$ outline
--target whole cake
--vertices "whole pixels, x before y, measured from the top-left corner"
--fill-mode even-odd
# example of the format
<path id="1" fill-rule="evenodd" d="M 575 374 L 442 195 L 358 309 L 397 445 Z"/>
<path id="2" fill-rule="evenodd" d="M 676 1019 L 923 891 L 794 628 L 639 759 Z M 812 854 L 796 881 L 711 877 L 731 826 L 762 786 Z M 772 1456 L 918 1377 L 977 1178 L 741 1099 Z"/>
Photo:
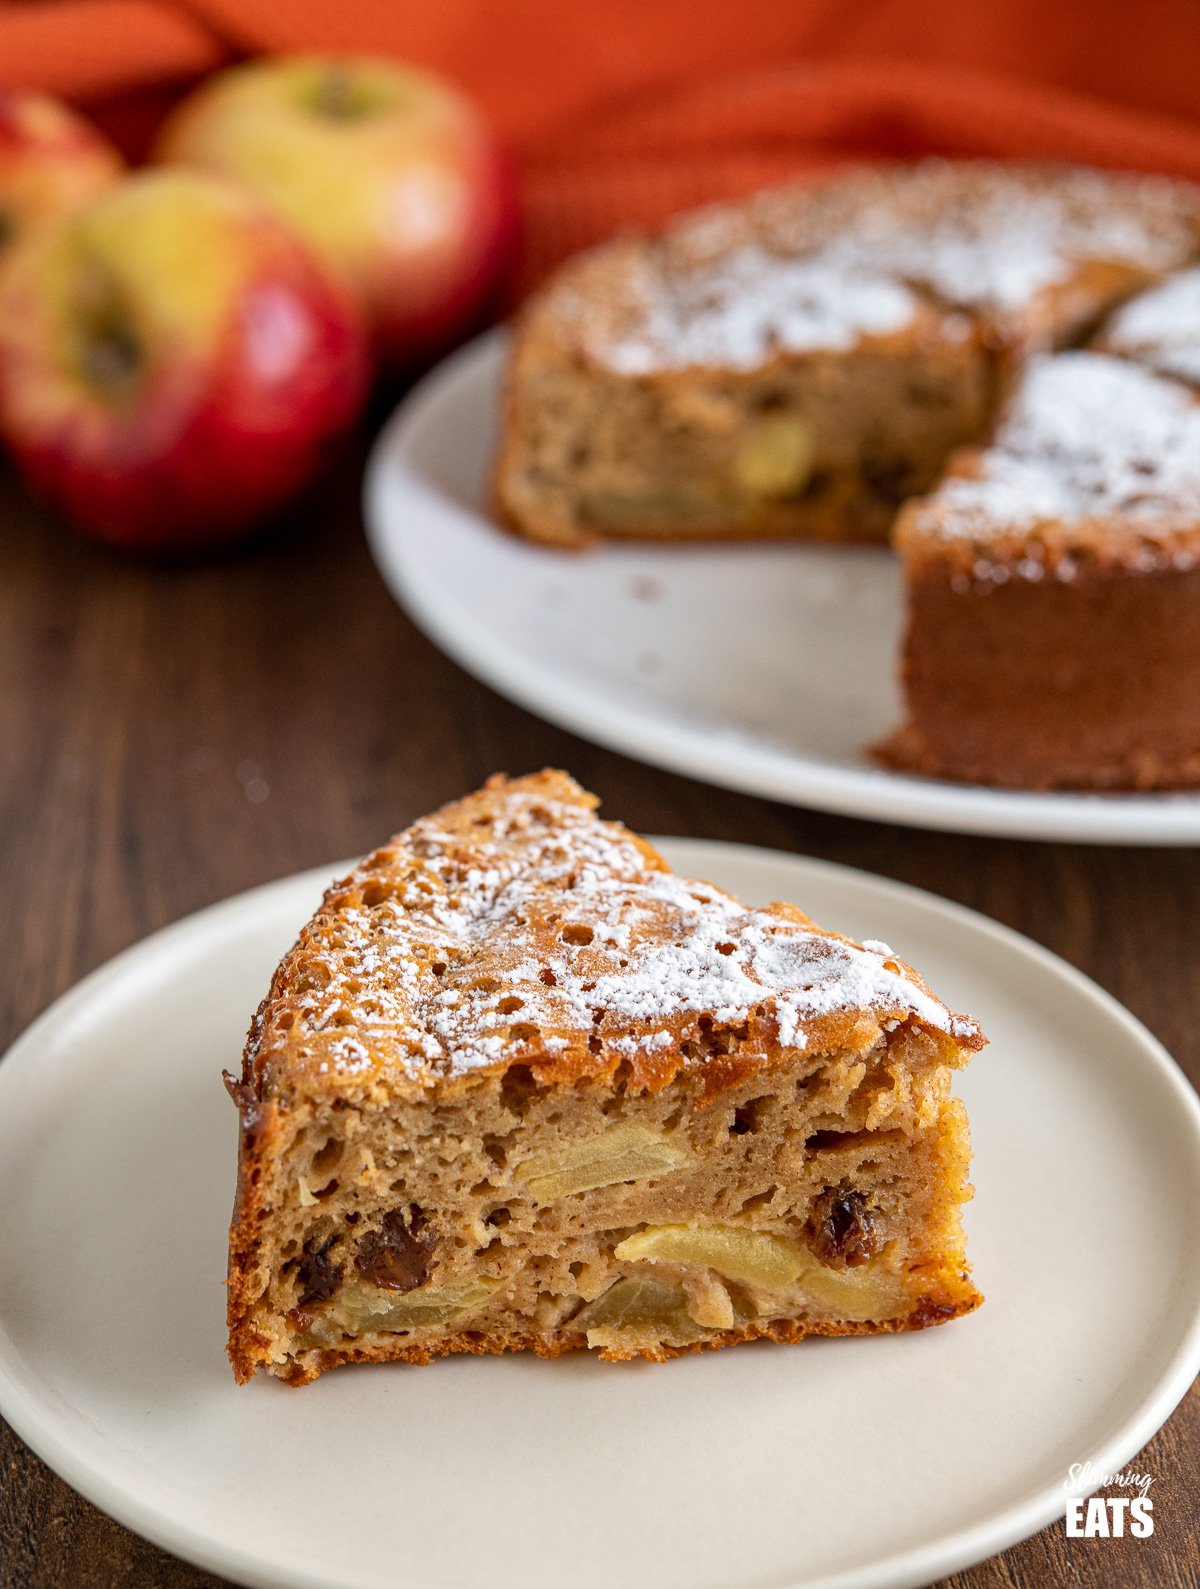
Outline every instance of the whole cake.
<path id="1" fill-rule="evenodd" d="M 607 1358 L 653 1358 L 749 1340 L 920 1329 L 976 1308 L 959 1210 L 969 1194 L 967 1122 L 949 1080 L 984 1040 L 975 1021 L 951 1013 L 883 942 L 850 943 L 783 903 L 753 910 L 712 885 L 676 877 L 648 843 L 595 815 L 596 801 L 561 772 L 488 783 L 486 788 L 417 823 L 335 885 L 278 970 L 250 1031 L 240 1081 L 227 1078 L 241 1114 L 241 1151 L 229 1270 L 229 1353 L 239 1381 L 261 1370 L 303 1384 L 334 1364 L 527 1349 L 546 1357 L 588 1346 Z"/>
<path id="2" fill-rule="evenodd" d="M 933 776 L 1028 788 L 1151 789 L 1200 785 L 1200 638 L 1197 494 L 1200 460 L 1194 389 L 1200 385 L 1200 266 L 1200 189 L 1162 179 L 1067 168 L 936 161 L 856 171 L 683 217 L 656 240 L 621 239 L 569 263 L 526 308 L 513 340 L 495 485 L 498 514 L 509 527 L 540 541 L 577 546 L 601 536 L 894 538 L 904 564 L 908 606 L 903 664 L 906 722 L 876 753 L 890 764 Z"/>
<path id="3" fill-rule="evenodd" d="M 899 503 L 933 485 L 950 450 L 983 434 L 1006 376 L 1021 356 L 1080 338 L 1116 303 L 1196 256 L 1200 205 L 1195 190 L 1169 181 L 1071 168 L 934 161 L 863 169 L 685 216 L 656 239 L 619 239 L 571 261 L 530 302 L 518 320 L 509 368 L 494 497 L 504 523 L 533 539 L 574 546 L 602 536 L 885 538 Z"/>

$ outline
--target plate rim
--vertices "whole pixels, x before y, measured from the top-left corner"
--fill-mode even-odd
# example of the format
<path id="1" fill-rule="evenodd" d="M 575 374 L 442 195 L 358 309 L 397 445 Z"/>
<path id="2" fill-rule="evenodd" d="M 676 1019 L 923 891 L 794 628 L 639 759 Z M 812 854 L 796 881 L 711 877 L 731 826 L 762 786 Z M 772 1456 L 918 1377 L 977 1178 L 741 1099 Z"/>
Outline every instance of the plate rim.
<path id="1" fill-rule="evenodd" d="M 269 1558 L 240 1544 L 216 1543 L 208 1534 L 144 1501 L 77 1445 L 44 1406 L 52 1393 L 44 1389 L 40 1403 L 8 1333 L 0 1328 L 0 1415 L 41 1460 L 88 1500 L 124 1526 L 176 1556 L 256 1589 L 359 1589 L 353 1581 L 315 1572 L 281 1572 Z M 752 844 L 678 836 L 650 836 L 668 855 L 690 855 L 719 870 L 723 857 L 799 869 L 833 884 L 892 899 L 926 916 L 946 918 L 1029 961 L 1059 979 L 1121 1027 L 1161 1083 L 1173 1094 L 1181 1128 L 1190 1128 L 1194 1170 L 1200 1180 L 1200 1097 L 1161 1041 L 1105 988 L 1039 942 L 966 906 L 919 887 L 829 860 Z M 38 1045 L 113 984 L 152 966 L 192 939 L 201 943 L 223 920 L 264 908 L 283 889 L 319 891 L 354 866 L 353 860 L 288 874 L 206 905 L 127 946 L 65 991 L 25 1028 L 0 1059 L 0 1097 L 36 1070 Z M 990 1558 L 1040 1531 L 1065 1513 L 1068 1492 L 1060 1485 L 1036 1488 L 995 1515 L 879 1562 L 842 1570 L 820 1579 L 789 1579 L 777 1589 L 911 1589 Z M 1087 1456 L 1098 1474 L 1122 1468 L 1166 1422 L 1200 1371 L 1200 1289 L 1193 1314 L 1151 1394 Z M 403 1579 L 404 1589 L 445 1589 L 422 1580 Z"/>
<path id="2" fill-rule="evenodd" d="M 1154 794 L 1007 790 L 924 778 L 883 768 L 834 766 L 749 741 L 735 750 L 711 748 L 711 736 L 634 706 L 610 701 L 602 691 L 582 694 L 511 647 L 480 641 L 470 627 L 454 623 L 407 569 L 403 553 L 406 534 L 390 525 L 385 505 L 391 492 L 404 483 L 429 492 L 429 484 L 408 467 L 413 435 L 426 420 L 426 409 L 456 389 L 495 379 L 509 331 L 501 324 L 466 342 L 421 377 L 385 421 L 370 450 L 361 493 L 364 530 L 372 561 L 396 603 L 440 650 L 497 693 L 564 730 L 648 764 L 714 785 L 815 810 L 926 829 L 1031 840 L 1169 847 L 1200 843 L 1200 795 L 1185 791 Z M 470 509 L 463 509 L 498 535 L 510 533 Z M 539 548 L 545 555 L 565 559 L 578 554 Z M 673 546 L 671 552 L 686 555 L 688 546 Z"/>

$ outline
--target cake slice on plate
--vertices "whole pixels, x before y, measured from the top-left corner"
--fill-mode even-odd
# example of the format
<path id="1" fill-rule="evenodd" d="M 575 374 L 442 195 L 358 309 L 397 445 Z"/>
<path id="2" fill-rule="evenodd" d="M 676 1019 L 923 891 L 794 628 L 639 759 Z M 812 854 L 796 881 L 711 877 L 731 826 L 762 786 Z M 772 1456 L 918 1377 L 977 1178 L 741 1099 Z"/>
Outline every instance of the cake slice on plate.
<path id="1" fill-rule="evenodd" d="M 1191 389 L 1125 360 L 1088 351 L 1036 358 L 1028 367 L 990 447 L 961 454 L 935 493 L 905 506 L 895 537 L 905 567 L 908 613 L 903 668 L 908 720 L 880 754 L 893 764 L 930 775 L 1025 788 L 1128 789 L 1182 788 L 1200 785 L 1200 403 Z"/>
<path id="2" fill-rule="evenodd" d="M 298 1384 L 339 1363 L 528 1349 L 546 1357 L 589 1346 L 608 1358 L 664 1358 L 705 1345 L 922 1328 L 970 1311 L 981 1301 L 969 1279 L 959 1207 L 969 1195 L 967 1122 L 949 1080 L 984 1040 L 974 1020 L 953 1014 L 884 943 L 857 944 L 819 928 L 791 904 L 749 908 L 714 886 L 675 876 L 647 842 L 595 815 L 596 801 L 563 773 L 550 772 L 489 785 L 412 826 L 334 887 L 279 968 L 254 1021 L 234 1094 L 241 1113 L 241 1154 L 229 1273 L 230 1356 L 239 1381 L 262 1369 Z"/>

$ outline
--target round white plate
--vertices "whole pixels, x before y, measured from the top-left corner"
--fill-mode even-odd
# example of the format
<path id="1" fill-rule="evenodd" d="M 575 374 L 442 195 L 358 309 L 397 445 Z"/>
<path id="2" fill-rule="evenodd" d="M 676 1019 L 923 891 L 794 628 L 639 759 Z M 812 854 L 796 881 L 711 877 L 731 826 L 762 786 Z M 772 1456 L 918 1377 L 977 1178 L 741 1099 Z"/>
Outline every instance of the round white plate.
<path id="1" fill-rule="evenodd" d="M 968 1236 L 985 1307 L 969 1319 L 914 1335 L 742 1347 L 655 1366 L 514 1357 L 347 1369 L 299 1391 L 265 1379 L 237 1389 L 224 1357 L 223 1274 L 236 1151 L 235 1117 L 218 1072 L 236 1065 L 248 1017 L 330 873 L 307 873 L 229 900 L 152 937 L 92 975 L 33 1025 L 0 1065 L 0 1410 L 67 1481 L 124 1523 L 188 1559 L 248 1584 L 351 1589 L 781 1589 L 920 1584 L 1004 1548 L 1062 1513 L 1069 1464 L 1114 1472 L 1142 1446 L 1176 1404 L 1200 1365 L 1200 1273 L 1193 1256 L 1200 1201 L 1200 1109 L 1186 1082 L 1157 1042 L 1108 996 L 1046 951 L 978 916 L 923 894 L 842 868 L 737 846 L 669 840 L 666 854 L 679 869 L 718 881 L 753 901 L 793 897 L 826 925 L 890 940 L 954 1006 L 979 1015 L 993 1042 L 961 1080 L 977 1149 Z"/>
<path id="2" fill-rule="evenodd" d="M 910 825 L 1031 838 L 1156 845 L 1200 843 L 1200 795 L 1031 794 L 941 782 L 891 772 L 872 763 L 864 749 L 893 729 L 902 714 L 894 675 L 902 601 L 897 563 L 886 549 L 802 545 L 609 545 L 583 555 L 540 547 L 499 531 L 488 517 L 486 483 L 493 452 L 504 334 L 493 332 L 454 355 L 422 382 L 384 429 L 367 472 L 365 511 L 372 554 L 396 599 L 445 652 L 500 693 L 565 728 L 651 763 L 718 784 L 806 806 Z"/>

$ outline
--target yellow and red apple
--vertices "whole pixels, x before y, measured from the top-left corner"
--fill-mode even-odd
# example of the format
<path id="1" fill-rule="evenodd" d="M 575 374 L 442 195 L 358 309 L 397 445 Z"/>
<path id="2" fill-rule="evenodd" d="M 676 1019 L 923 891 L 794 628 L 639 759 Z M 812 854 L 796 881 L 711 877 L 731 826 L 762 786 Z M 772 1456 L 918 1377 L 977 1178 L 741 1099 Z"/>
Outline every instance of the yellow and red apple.
<path id="1" fill-rule="evenodd" d="M 357 415 L 369 380 L 365 337 L 357 308 L 288 228 L 240 189 L 213 176 L 192 171 L 156 171 L 137 174 L 68 217 L 57 228 L 17 249 L 0 280 L 0 429 L 34 489 L 91 532 L 113 543 L 144 548 L 178 548 L 227 540 L 252 527 L 306 483 L 323 461 L 329 444 Z"/>
<path id="2" fill-rule="evenodd" d="M 425 358 L 471 326 L 507 257 L 514 234 L 515 198 L 508 165 L 481 115 L 456 90 L 428 73 L 373 58 L 296 56 L 257 61 L 227 70 L 207 80 L 168 117 L 155 153 L 161 161 L 202 167 L 237 180 L 284 216 L 358 296 L 365 309 L 378 355 L 393 366 Z"/>
<path id="3" fill-rule="evenodd" d="M 121 156 L 92 124 L 60 102 L 44 94 L 26 90 L 0 89 L 0 255 L 24 237 L 30 236 L 116 182 L 125 170 Z"/>

